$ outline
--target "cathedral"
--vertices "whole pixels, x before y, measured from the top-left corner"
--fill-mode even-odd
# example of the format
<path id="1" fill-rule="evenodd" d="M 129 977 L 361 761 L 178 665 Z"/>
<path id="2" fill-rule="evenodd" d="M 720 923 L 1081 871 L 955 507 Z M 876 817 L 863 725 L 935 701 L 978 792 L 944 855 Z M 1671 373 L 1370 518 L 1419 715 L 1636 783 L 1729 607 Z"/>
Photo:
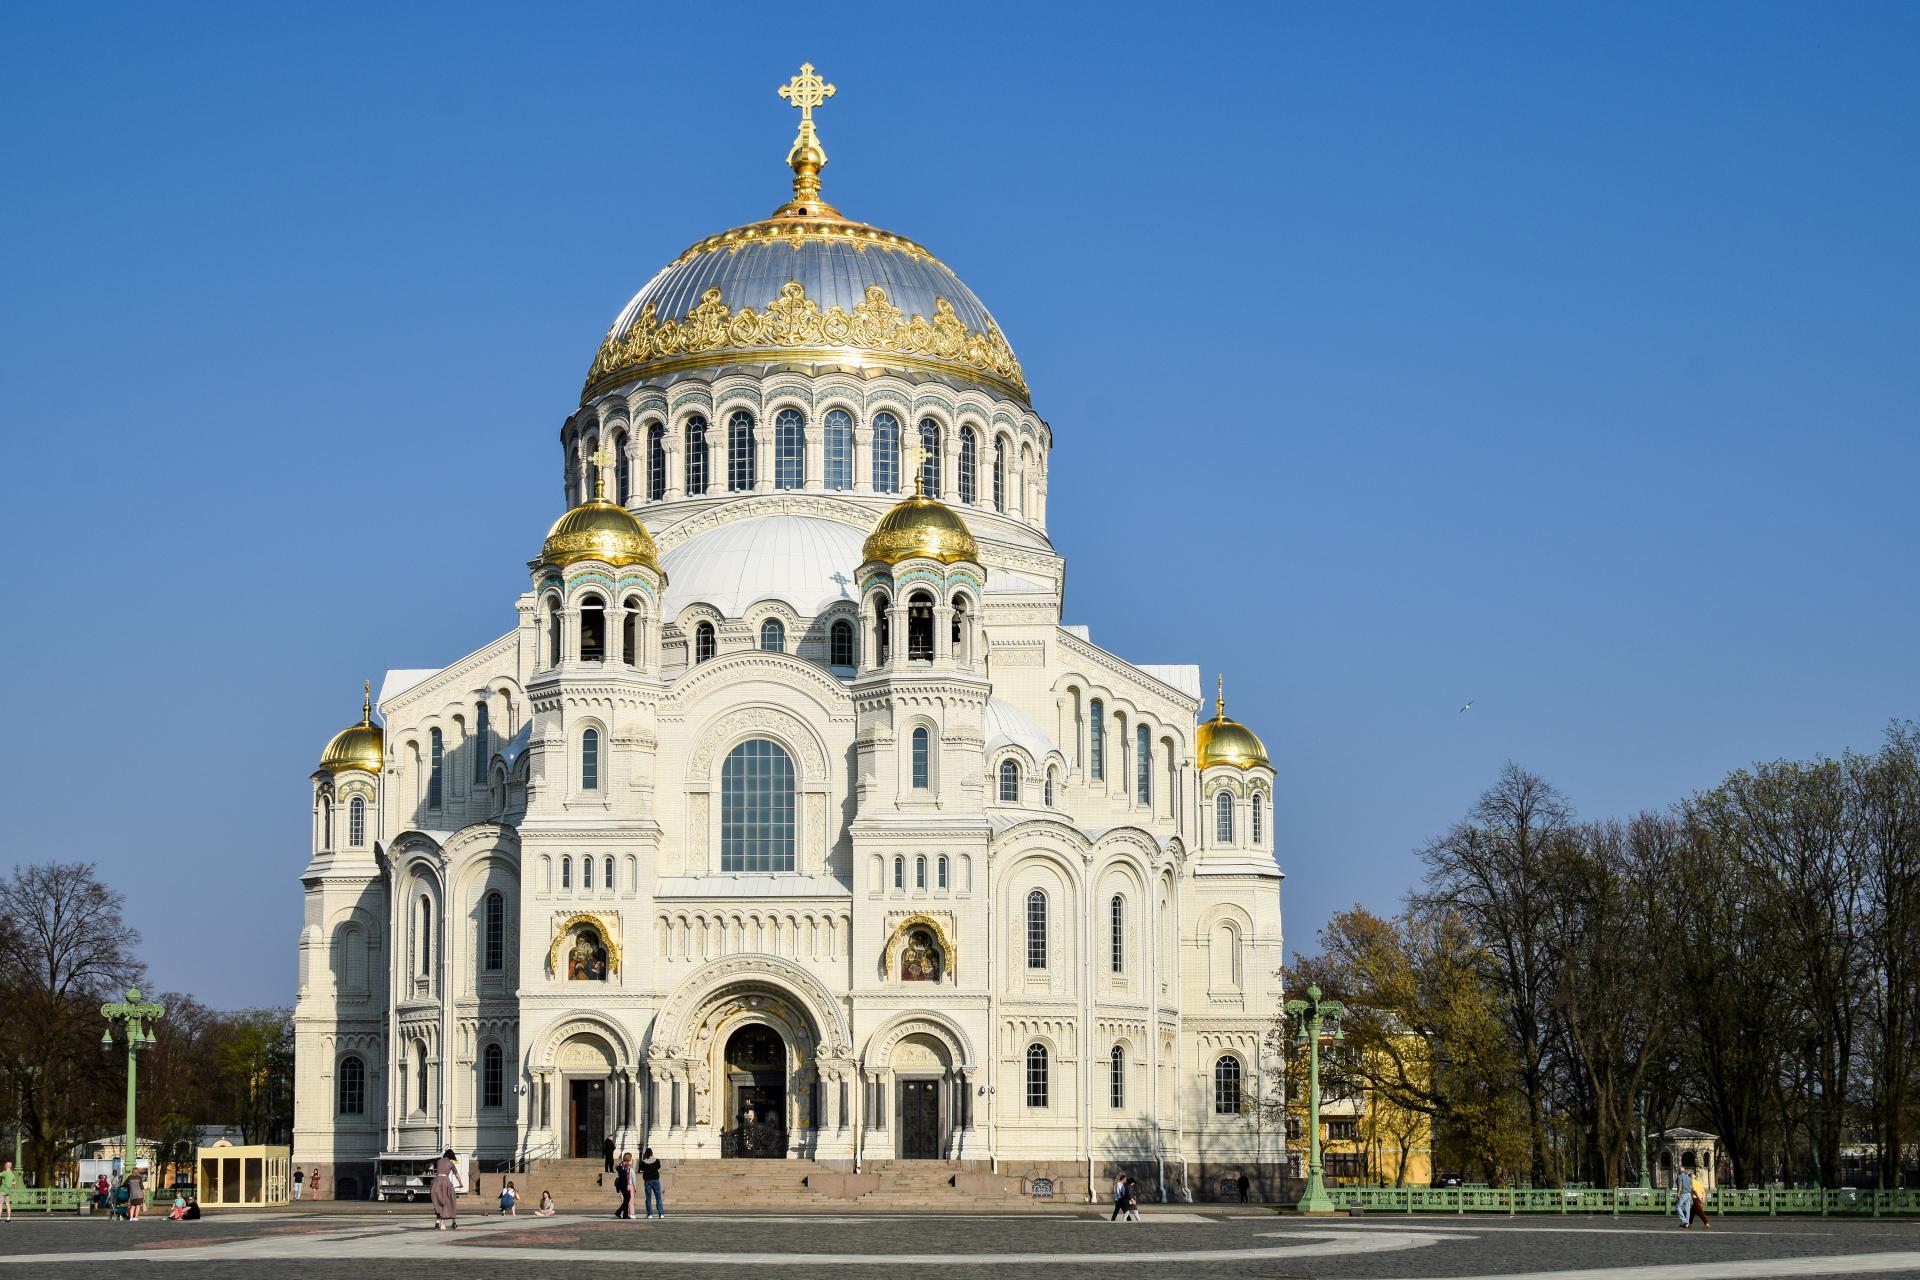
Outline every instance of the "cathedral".
<path id="1" fill-rule="evenodd" d="M 751 1156 L 854 1171 L 938 1160 L 1082 1197 L 1125 1167 L 1174 1198 L 1212 1198 L 1222 1177 L 1285 1168 L 1284 1142 L 1254 1104 L 1279 1082 L 1266 1035 L 1278 1007 L 1282 938 L 1270 759 L 1191 665 L 1132 663 L 1061 617 L 1066 565 L 1047 536 L 1052 427 L 1033 407 L 1023 364 L 981 300 L 926 246 L 845 215 L 824 199 L 815 111 L 836 90 L 807 66 L 779 92 L 799 113 L 790 198 L 770 215 L 687 246 L 638 291 L 605 334 L 559 437 L 565 508 L 532 557 L 512 628 L 438 669 L 390 669 L 314 770 L 298 983 L 295 1157 L 342 1197 L 369 1194 L 378 1156 L 457 1149 L 494 1168 L 651 1147 L 670 1167 Z"/>

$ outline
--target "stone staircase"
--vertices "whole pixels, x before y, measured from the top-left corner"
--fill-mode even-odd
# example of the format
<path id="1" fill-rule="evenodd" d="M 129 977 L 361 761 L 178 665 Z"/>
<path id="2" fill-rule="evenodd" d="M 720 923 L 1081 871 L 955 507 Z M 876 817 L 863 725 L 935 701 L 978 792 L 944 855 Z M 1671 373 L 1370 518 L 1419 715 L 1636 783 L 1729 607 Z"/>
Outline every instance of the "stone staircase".
<path id="1" fill-rule="evenodd" d="M 770 1211 L 830 1208 L 900 1209 L 948 1208 L 957 1210 L 1032 1207 L 1017 1178 L 993 1174 L 984 1162 L 875 1160 L 865 1163 L 860 1172 L 800 1159 L 700 1159 L 668 1162 L 662 1173 L 668 1208 L 737 1208 Z M 525 1173 L 514 1175 L 525 1209 L 536 1207 L 542 1190 L 551 1190 L 559 1207 L 565 1212 L 611 1213 L 617 1203 L 613 1175 L 603 1173 L 602 1161 L 591 1159 L 548 1159 L 536 1161 Z M 644 1213 L 643 1199 L 636 1187 L 635 1212 Z M 497 1175 L 491 1175 L 488 1192 L 497 1192 Z"/>

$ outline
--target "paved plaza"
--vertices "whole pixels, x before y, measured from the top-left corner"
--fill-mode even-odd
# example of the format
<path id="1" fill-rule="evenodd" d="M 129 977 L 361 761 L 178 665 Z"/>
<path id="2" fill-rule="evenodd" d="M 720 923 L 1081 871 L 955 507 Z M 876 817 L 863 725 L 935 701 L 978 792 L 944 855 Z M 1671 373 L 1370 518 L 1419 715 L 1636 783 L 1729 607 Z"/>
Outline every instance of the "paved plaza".
<path id="1" fill-rule="evenodd" d="M 692 1213 L 653 1223 L 569 1215 L 545 1219 L 468 1215 L 457 1233 L 436 1233 L 428 1215 L 273 1212 L 223 1215 L 189 1225 L 154 1219 L 137 1224 L 25 1216 L 0 1229 L 0 1280 L 127 1263 L 165 1263 L 165 1276 L 313 1278 L 386 1276 L 421 1267 L 480 1280 L 607 1274 L 609 1266 L 650 1277 L 711 1277 L 750 1267 L 762 1275 L 825 1276 L 887 1274 L 879 1268 L 932 1267 L 940 1277 L 1037 1276 L 1337 1278 L 1500 1277 L 1511 1280 L 1743 1280 L 1752 1277 L 1920 1276 L 1920 1221 L 1725 1220 L 1711 1231 L 1683 1231 L 1663 1220 L 1390 1218 L 1294 1220 L 1264 1212 L 1151 1211 L 1140 1224 L 1110 1224 L 1096 1214 L 869 1215 Z"/>

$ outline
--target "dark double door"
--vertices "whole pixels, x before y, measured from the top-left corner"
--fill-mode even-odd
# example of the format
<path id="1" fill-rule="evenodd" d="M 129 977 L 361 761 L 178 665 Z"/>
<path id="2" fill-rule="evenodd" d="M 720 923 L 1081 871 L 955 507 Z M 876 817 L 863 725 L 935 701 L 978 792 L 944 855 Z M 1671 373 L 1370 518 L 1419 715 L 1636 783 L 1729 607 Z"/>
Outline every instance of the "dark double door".
<path id="1" fill-rule="evenodd" d="M 571 1136 L 570 1155 L 575 1158 L 600 1158 L 604 1155 L 603 1144 L 609 1132 L 607 1125 L 607 1109 L 608 1089 L 605 1081 L 576 1079 L 568 1082 L 569 1131 Z"/>
<path id="2" fill-rule="evenodd" d="M 900 1081 L 900 1099 L 898 1111 L 900 1139 L 900 1159 L 936 1159 L 941 1158 L 940 1081 L 935 1079 L 908 1079 Z"/>

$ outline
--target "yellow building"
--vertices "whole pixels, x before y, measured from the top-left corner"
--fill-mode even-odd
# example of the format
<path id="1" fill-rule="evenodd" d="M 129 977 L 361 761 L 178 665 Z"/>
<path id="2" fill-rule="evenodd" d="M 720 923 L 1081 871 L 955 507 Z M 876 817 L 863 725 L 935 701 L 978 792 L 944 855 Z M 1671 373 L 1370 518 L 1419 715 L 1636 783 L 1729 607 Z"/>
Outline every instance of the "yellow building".
<path id="1" fill-rule="evenodd" d="M 1401 1106 L 1373 1083 L 1402 1075 L 1417 1087 L 1423 1085 L 1428 1066 L 1424 1043 L 1415 1035 L 1396 1035 L 1392 1049 L 1366 1049 L 1349 1056 L 1346 1046 L 1323 1046 L 1323 1094 L 1320 1111 L 1323 1175 L 1327 1185 L 1428 1186 L 1433 1179 L 1431 1119 L 1427 1114 Z M 1305 1178 L 1307 1149 L 1303 1130 L 1308 1101 L 1303 1090 L 1289 1100 L 1287 1130 L 1295 1177 Z"/>

